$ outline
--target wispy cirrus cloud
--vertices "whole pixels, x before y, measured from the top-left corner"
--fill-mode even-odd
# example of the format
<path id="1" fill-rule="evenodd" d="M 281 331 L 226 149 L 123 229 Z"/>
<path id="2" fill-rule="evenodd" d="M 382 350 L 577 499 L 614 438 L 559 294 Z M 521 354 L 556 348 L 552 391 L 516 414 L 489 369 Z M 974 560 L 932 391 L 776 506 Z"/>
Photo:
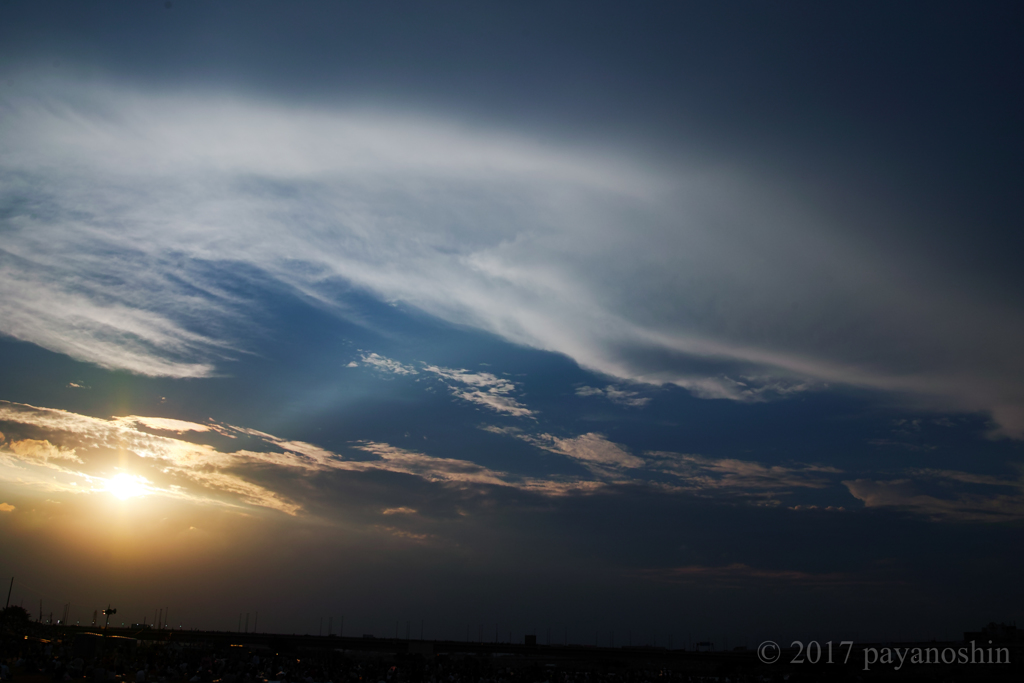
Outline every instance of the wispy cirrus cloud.
<path id="1" fill-rule="evenodd" d="M 441 380 L 453 395 L 464 401 L 485 407 L 496 412 L 518 417 L 530 417 L 535 413 L 519 401 L 514 395 L 517 391 L 516 383 L 488 372 L 476 371 L 420 363 L 421 370 Z M 397 375 L 417 375 L 421 373 L 415 367 L 375 353 L 366 353 L 361 356 L 361 361 L 366 365 L 386 373 Z"/>
<path id="2" fill-rule="evenodd" d="M 676 491 L 711 495 L 773 497 L 785 496 L 795 489 L 823 489 L 837 486 L 842 470 L 826 465 L 797 463 L 786 466 L 765 464 L 754 461 L 660 451 L 646 451 L 637 455 L 599 433 L 587 433 L 574 437 L 559 437 L 544 433 L 534 433 L 513 427 L 483 426 L 485 431 L 517 438 L 545 451 L 567 457 L 581 464 L 602 480 L 620 483 L 649 483 L 657 481 Z"/>
<path id="3" fill-rule="evenodd" d="M 385 469 L 389 471 L 415 475 L 431 481 L 440 481 L 496 485 L 506 485 L 508 475 L 468 461 L 448 458 L 436 458 L 411 450 L 399 448 L 386 443 L 368 442 L 354 443 L 355 448 L 377 456 L 380 460 L 351 463 L 347 463 L 343 468 L 364 469 Z"/>
<path id="4" fill-rule="evenodd" d="M 74 449 L 65 449 L 57 447 L 45 440 L 28 439 L 12 440 L 5 445 L 10 451 L 23 460 L 42 463 L 49 463 L 53 461 L 67 461 L 77 463 L 82 463 L 81 458 L 76 454 Z"/>
<path id="5" fill-rule="evenodd" d="M 434 374 L 443 380 L 453 394 L 460 399 L 483 406 L 497 412 L 519 417 L 529 417 L 535 414 L 512 395 L 516 390 L 515 382 L 484 372 L 477 372 L 461 369 L 455 369 L 431 365 L 426 365 L 423 370 Z"/>
<path id="6" fill-rule="evenodd" d="M 955 471 L 931 469 L 913 469 L 905 472 L 903 478 L 883 480 L 862 478 L 842 482 L 853 496 L 864 503 L 864 507 L 900 510 L 929 517 L 936 520 L 951 520 L 985 522 L 1000 522 L 1024 519 L 1024 476 L 1013 479 Z M 938 492 L 927 492 L 923 484 L 936 481 L 943 484 Z M 985 492 L 986 488 L 995 488 L 997 492 Z M 1012 492 L 1005 492 L 1005 488 L 1016 489 Z"/>
<path id="7" fill-rule="evenodd" d="M 350 444 L 355 451 L 376 456 L 372 459 L 347 457 L 310 443 L 283 439 L 261 431 L 215 422 L 201 424 L 164 418 L 132 416 L 101 419 L 64 411 L 0 401 L 0 421 L 41 431 L 48 439 L 11 439 L 0 444 L 0 463 L 18 469 L 21 478 L 26 466 L 58 470 L 69 479 L 65 482 L 50 482 L 48 478 L 33 477 L 34 483 L 56 490 L 84 493 L 105 491 L 115 472 L 102 456 L 112 451 L 133 456 L 152 482 L 148 493 L 196 502 L 263 507 L 295 516 L 304 510 L 303 502 L 274 487 L 275 476 L 258 473 L 258 469 L 310 476 L 325 472 L 352 473 L 379 472 L 408 475 L 433 483 L 476 486 L 497 486 L 551 496 L 594 490 L 597 483 L 574 477 L 533 477 L 497 471 L 470 461 L 434 456 L 380 442 L 360 441 Z M 212 432 L 230 440 L 220 448 L 179 438 L 181 434 Z M 154 432 L 176 432 L 176 438 Z M 399 506 L 391 512 L 408 512 Z"/>
<path id="8" fill-rule="evenodd" d="M 603 389 L 587 386 L 578 387 L 575 392 L 577 396 L 586 397 L 596 396 L 606 398 L 612 402 L 621 405 L 629 407 L 642 407 L 649 403 L 651 399 L 642 395 L 638 392 L 619 388 L 613 385 L 609 385 Z"/>
<path id="9" fill-rule="evenodd" d="M 560 438 L 546 433 L 534 435 L 520 433 L 518 437 L 544 450 L 566 456 L 583 464 L 597 474 L 617 478 L 623 478 L 623 470 L 643 467 L 646 463 L 643 459 L 635 456 L 622 446 L 611 441 L 601 434 L 593 432 L 570 438 Z"/>
<path id="10" fill-rule="evenodd" d="M 915 260 L 912 255 L 866 243 L 842 216 L 817 215 L 752 170 L 664 167 L 595 148 L 558 148 L 496 130 L 469 129 L 424 116 L 296 106 L 194 93 L 155 93 L 108 86 L 41 83 L 7 90 L 0 142 L 0 200 L 6 208 L 0 267 L 0 331 L 101 366 L 170 377 L 205 377 L 246 344 L 236 330 L 251 317 L 252 302 L 231 292 L 224 278 L 254 272 L 341 311 L 340 302 L 328 283 L 341 279 L 384 300 L 402 302 L 449 321 L 485 330 L 513 342 L 564 354 L 586 367 L 631 382 L 679 385 L 702 397 L 754 401 L 828 383 L 843 383 L 906 396 L 926 406 L 991 413 L 1002 435 L 1024 436 L 1024 364 L 1018 351 L 1024 323 L 1016 303 L 978 292 L 968 273 Z M 500 413 L 527 415 L 506 393 L 470 382 L 458 395 Z"/>
<path id="11" fill-rule="evenodd" d="M 47 439 L 12 440 L 4 446 L 9 458 L 14 456 L 16 465 L 41 465 L 56 469 L 71 479 L 66 482 L 36 481 L 48 487 L 58 486 L 65 491 L 105 491 L 117 470 L 104 462 L 103 454 L 112 452 L 130 454 L 138 458 L 155 484 L 149 492 L 189 501 L 233 505 L 243 504 L 269 508 L 293 515 L 301 508 L 271 490 L 232 471 L 232 467 L 270 456 L 245 452 L 225 453 L 210 446 L 141 431 L 138 426 L 151 421 L 145 418 L 103 420 L 66 411 L 0 402 L 0 421 L 32 427 L 43 431 Z M 87 484 L 89 488 L 78 488 L 79 482 Z M 179 426 L 193 424 L 174 421 Z M 160 424 L 161 418 L 152 421 Z"/>
<path id="12" fill-rule="evenodd" d="M 166 418 L 140 416 L 133 415 L 129 416 L 112 418 L 113 421 L 130 426 L 139 426 L 161 431 L 169 431 L 178 433 L 191 432 L 206 432 L 211 430 L 210 426 L 181 420 Z"/>
<path id="13" fill-rule="evenodd" d="M 440 456 L 377 441 L 351 441 L 347 455 L 302 441 L 285 439 L 257 430 L 211 421 L 203 424 L 166 418 L 135 416 L 102 419 L 59 410 L 0 401 L 0 421 L 11 427 L 0 438 L 0 477 L 46 491 L 81 494 L 111 491 L 113 478 L 120 474 L 145 478 L 146 493 L 198 504 L 263 508 L 294 516 L 305 513 L 318 479 L 325 476 L 400 475 L 440 488 L 425 501 L 443 499 L 468 490 L 485 498 L 500 490 L 552 500 L 563 497 L 642 490 L 686 498 L 779 505 L 786 499 L 791 510 L 842 509 L 844 489 L 869 507 L 902 510 L 936 520 L 995 522 L 1024 518 L 1023 480 L 940 469 L 907 470 L 901 480 L 845 479 L 840 469 L 814 464 L 767 465 L 759 462 L 656 451 L 636 453 L 596 432 L 565 438 L 508 427 L 488 427 L 487 431 L 516 438 L 581 466 L 577 474 L 538 474 L 491 467 L 467 460 Z M 386 515 L 415 516 L 416 507 L 401 503 L 383 507 Z M 835 504 L 806 504 L 796 495 L 802 491 L 818 491 L 818 501 L 830 497 Z M 929 482 L 942 483 L 942 495 L 921 490 Z M 195 443 L 187 435 L 219 438 L 221 443 Z M 404 487 L 394 480 L 396 492 Z"/>
<path id="14" fill-rule="evenodd" d="M 205 377 L 214 374 L 214 360 L 223 358 L 231 342 L 224 336 L 212 336 L 204 320 L 230 315 L 227 307 L 208 297 L 188 293 L 166 268 L 154 263 L 145 255 L 125 248 L 111 235 L 94 234 L 87 229 L 69 239 L 80 243 L 81 253 L 70 261 L 57 245 L 46 245 L 43 235 L 24 235 L 21 230 L 46 230 L 39 225 L 27 226 L 16 217 L 9 222 L 12 238 L 0 245 L 0 309 L 4 318 L 0 331 L 14 337 L 72 357 L 112 369 L 122 369 L 148 376 Z"/>
<path id="15" fill-rule="evenodd" d="M 831 466 L 807 464 L 798 464 L 790 466 L 773 465 L 768 466 L 758 462 L 727 458 L 713 458 L 697 455 L 666 452 L 652 452 L 647 454 L 650 459 L 651 467 L 675 477 L 685 485 L 698 489 L 761 492 L 765 491 L 778 492 L 795 488 L 825 488 L 836 483 L 836 477 L 843 471 Z"/>
<path id="16" fill-rule="evenodd" d="M 575 493 L 590 493 L 603 488 L 605 483 L 581 477 L 553 477 L 531 476 L 494 470 L 470 461 L 432 456 L 415 451 L 396 447 L 386 443 L 368 442 L 357 442 L 353 447 L 378 456 L 380 460 L 362 461 L 349 461 L 337 466 L 342 469 L 364 471 L 384 471 L 414 475 L 428 481 L 464 485 L 479 485 L 505 487 L 546 496 L 559 496 Z"/>
<path id="17" fill-rule="evenodd" d="M 403 364 L 393 359 L 387 358 L 376 353 L 366 353 L 361 356 L 361 361 L 367 365 L 388 373 L 399 375 L 415 375 L 420 373 L 412 366 Z"/>
<path id="18" fill-rule="evenodd" d="M 385 515 L 402 514 L 416 514 L 417 510 L 402 506 L 404 507 L 390 508 L 383 509 L 381 514 Z"/>
<path id="19" fill-rule="evenodd" d="M 490 430 L 507 434 L 582 465 L 581 474 L 545 476 L 498 470 L 466 460 L 436 456 L 382 442 L 360 441 L 351 443 L 352 450 L 371 455 L 370 459 L 346 456 L 307 442 L 282 439 L 261 431 L 212 421 L 203 424 L 165 418 L 134 416 L 100 419 L 64 411 L 2 402 L 0 406 L 0 421 L 39 430 L 47 439 L 14 439 L 2 447 L 11 466 L 40 466 L 57 470 L 71 478 L 60 489 L 79 492 L 104 491 L 113 472 L 103 460 L 103 452 L 128 453 L 138 458 L 138 467 L 145 468 L 150 493 L 199 502 L 262 507 L 294 515 L 303 512 L 303 501 L 275 487 L 273 471 L 306 477 L 331 472 L 356 474 L 378 472 L 411 476 L 432 484 L 465 487 L 495 487 L 548 497 L 593 493 L 616 486 L 652 486 L 668 494 L 719 490 L 732 494 L 767 489 L 783 496 L 785 486 L 820 486 L 819 482 L 797 469 L 769 468 L 754 464 L 661 453 L 638 455 L 594 432 L 572 437 L 525 433 L 508 427 Z M 186 434 L 214 434 L 227 440 L 220 446 L 183 440 Z M 389 514 L 408 513 L 408 506 L 391 506 Z M 666 483 L 662 476 L 671 470 L 674 481 Z"/>

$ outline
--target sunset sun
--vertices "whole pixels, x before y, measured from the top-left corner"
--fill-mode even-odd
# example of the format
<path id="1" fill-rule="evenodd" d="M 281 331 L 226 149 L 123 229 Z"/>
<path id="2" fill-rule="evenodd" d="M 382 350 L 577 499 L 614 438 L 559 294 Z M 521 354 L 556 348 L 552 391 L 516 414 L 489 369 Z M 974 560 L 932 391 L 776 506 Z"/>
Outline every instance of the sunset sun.
<path id="1" fill-rule="evenodd" d="M 130 498 L 143 496 L 149 493 L 146 484 L 149 482 L 143 477 L 136 475 L 121 473 L 106 482 L 106 490 L 119 499 L 124 500 Z"/>

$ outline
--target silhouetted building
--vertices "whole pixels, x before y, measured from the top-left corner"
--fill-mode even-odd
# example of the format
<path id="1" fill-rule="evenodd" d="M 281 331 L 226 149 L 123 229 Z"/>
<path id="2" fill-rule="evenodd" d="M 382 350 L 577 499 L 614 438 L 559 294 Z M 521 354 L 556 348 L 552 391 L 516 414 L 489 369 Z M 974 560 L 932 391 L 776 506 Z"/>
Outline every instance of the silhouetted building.
<path id="1" fill-rule="evenodd" d="M 978 632 L 964 632 L 964 641 L 986 641 L 990 640 L 994 643 L 1015 644 L 1024 644 L 1024 631 L 1017 628 L 1015 622 L 1008 624 L 990 622 Z"/>

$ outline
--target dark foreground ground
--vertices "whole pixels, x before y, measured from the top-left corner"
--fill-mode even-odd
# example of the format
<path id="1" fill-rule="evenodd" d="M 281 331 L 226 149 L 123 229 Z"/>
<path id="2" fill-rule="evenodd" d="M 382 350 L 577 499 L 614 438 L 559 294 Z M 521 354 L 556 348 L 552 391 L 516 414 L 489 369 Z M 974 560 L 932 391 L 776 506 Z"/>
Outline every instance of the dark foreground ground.
<path id="1" fill-rule="evenodd" d="M 645 647 L 612 648 L 413 640 L 190 631 L 66 628 L 32 624 L 6 629 L 0 639 L 0 660 L 14 683 L 50 683 L 57 680 L 84 683 L 474 683 L 628 683 L 644 681 L 789 681 L 1024 681 L 1024 646 L 1018 642 L 877 643 L 848 646 L 833 645 L 830 663 L 827 649 L 786 650 L 702 652 Z M 766 664 L 761 657 L 778 660 Z"/>

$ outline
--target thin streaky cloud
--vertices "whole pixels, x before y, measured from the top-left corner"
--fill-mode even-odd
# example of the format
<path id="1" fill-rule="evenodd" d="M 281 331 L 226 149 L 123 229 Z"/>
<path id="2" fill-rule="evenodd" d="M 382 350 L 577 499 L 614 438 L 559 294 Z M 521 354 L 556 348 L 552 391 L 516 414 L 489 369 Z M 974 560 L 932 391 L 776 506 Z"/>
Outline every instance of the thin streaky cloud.
<path id="1" fill-rule="evenodd" d="M 511 395 L 517 390 L 516 383 L 486 372 L 476 372 L 463 369 L 455 369 L 430 365 L 425 365 L 424 371 L 432 373 L 443 380 L 454 396 L 466 401 L 486 407 L 497 412 L 519 417 L 530 417 L 535 413 Z"/>
<path id="2" fill-rule="evenodd" d="M 604 389 L 587 386 L 578 387 L 575 392 L 577 396 L 584 397 L 590 397 L 594 396 L 603 397 L 614 403 L 628 407 L 642 407 L 646 405 L 650 402 L 651 398 L 643 396 L 638 392 L 619 388 L 613 385 L 608 385 Z"/>
<path id="3" fill-rule="evenodd" d="M 794 466 L 765 465 L 761 463 L 730 458 L 713 458 L 692 454 L 683 454 L 667 452 L 647 452 L 651 467 L 677 478 L 685 484 L 700 489 L 778 490 L 797 488 L 827 488 L 836 482 L 836 475 L 842 474 L 841 470 L 831 466 L 802 464 Z"/>
<path id="4" fill-rule="evenodd" d="M 1018 351 L 1024 322 L 1012 301 L 978 295 L 967 273 L 933 267 L 908 253 L 879 251 L 839 217 L 817 214 L 750 169 L 662 168 L 593 148 L 560 149 L 502 131 L 461 128 L 430 117 L 326 108 L 289 107 L 268 101 L 88 85 L 40 83 L 34 90 L 13 89 L 5 96 L 6 122 L 0 134 L 0 201 L 17 209 L 4 217 L 0 332 L 88 362 L 151 376 L 206 377 L 245 346 L 224 319 L 246 320 L 252 303 L 224 294 L 210 264 L 236 264 L 342 310 L 342 303 L 326 283 L 340 279 L 385 301 L 401 301 L 445 320 L 491 332 L 511 342 L 566 355 L 587 368 L 624 381 L 682 386 L 698 396 L 754 402 L 831 382 L 891 393 L 926 407 L 991 414 L 997 435 L 1024 436 L 1024 364 Z M 462 389 L 461 398 L 500 412 L 524 416 L 526 409 L 488 388 Z"/>
<path id="5" fill-rule="evenodd" d="M 862 502 L 866 508 L 893 509 L 924 516 L 939 521 L 945 520 L 994 523 L 1015 521 L 1024 519 L 1024 493 L 986 495 L 957 491 L 949 491 L 945 498 L 921 492 L 917 483 L 910 479 L 882 480 L 856 479 L 842 482 L 853 496 Z"/>
<path id="6" fill-rule="evenodd" d="M 953 488 L 946 499 L 920 493 L 909 477 L 901 480 L 845 479 L 838 468 L 814 464 L 768 465 L 751 461 L 664 452 L 645 452 L 640 456 L 594 432 L 567 438 L 506 427 L 484 427 L 486 431 L 519 439 L 582 466 L 579 474 L 540 475 L 496 469 L 462 459 L 436 456 L 382 442 L 364 440 L 351 443 L 350 447 L 374 458 L 352 458 L 307 442 L 283 439 L 257 430 L 210 422 L 212 431 L 256 440 L 255 446 L 226 451 L 180 438 L 201 430 L 176 428 L 174 437 L 142 431 L 153 425 L 181 427 L 201 424 L 143 417 L 102 419 L 59 410 L 0 401 L 0 422 L 31 427 L 47 438 L 5 439 L 0 443 L 0 463 L 4 468 L 3 479 L 32 481 L 34 486 L 76 493 L 103 491 L 113 474 L 102 454 L 112 452 L 135 455 L 152 493 L 185 501 L 241 507 L 254 506 L 294 516 L 310 514 L 305 505 L 280 486 L 291 479 L 334 473 L 407 475 L 434 485 L 483 491 L 494 487 L 553 499 L 642 488 L 665 495 L 775 505 L 800 490 L 831 490 L 837 508 L 844 506 L 843 489 L 870 508 L 893 508 L 941 521 L 999 522 L 1024 518 L 1024 498 L 1020 493 L 985 495 Z M 953 484 L 1020 488 L 1019 482 L 963 472 L 924 470 L 915 474 L 921 482 L 939 477 Z M 38 469 L 59 474 L 64 480 L 32 472 Z"/>
<path id="7" fill-rule="evenodd" d="M 452 395 L 464 401 L 482 406 L 494 411 L 518 417 L 528 417 L 535 414 L 512 395 L 517 392 L 516 383 L 490 373 L 456 368 L 450 368 L 421 363 L 422 371 L 440 379 Z M 361 357 L 362 363 L 379 371 L 400 376 L 421 374 L 415 367 L 376 353 L 364 353 Z"/>
<path id="8" fill-rule="evenodd" d="M 396 360 L 384 357 L 376 353 L 368 353 L 362 355 L 360 359 L 364 364 L 385 372 L 400 375 L 414 375 L 419 373 L 413 366 L 405 365 Z M 355 367 L 357 364 L 352 363 L 349 367 Z"/>

